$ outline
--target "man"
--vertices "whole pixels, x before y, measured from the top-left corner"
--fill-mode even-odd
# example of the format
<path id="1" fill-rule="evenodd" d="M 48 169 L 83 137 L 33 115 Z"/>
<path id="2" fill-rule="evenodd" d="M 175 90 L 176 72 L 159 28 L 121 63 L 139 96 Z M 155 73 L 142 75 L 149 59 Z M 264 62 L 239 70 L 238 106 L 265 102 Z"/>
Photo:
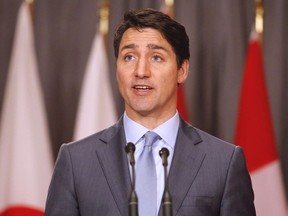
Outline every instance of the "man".
<path id="1" fill-rule="evenodd" d="M 170 152 L 168 159 L 168 183 L 172 199 L 173 215 L 184 216 L 255 216 L 255 211 L 253 201 L 254 197 L 250 179 L 241 148 L 220 140 L 184 122 L 177 112 L 177 87 L 186 80 L 189 68 L 189 40 L 183 26 L 162 13 L 151 9 L 128 11 L 124 16 L 124 20 L 115 33 L 114 42 L 114 47 L 117 64 L 117 79 L 120 92 L 125 102 L 125 113 L 115 125 L 77 142 L 63 145 L 60 150 L 56 164 L 47 199 L 45 216 L 72 216 L 76 215 L 89 216 L 113 216 L 128 215 L 128 201 L 131 188 L 131 169 L 124 147 L 129 142 L 135 143 L 136 149 L 135 153 L 136 167 L 136 190 L 139 200 L 139 216 L 162 215 L 161 200 L 164 188 L 164 175 L 160 157 L 158 151 L 165 146 Z M 156 137 L 152 146 L 153 163 L 156 174 L 156 190 L 149 192 L 156 194 L 145 201 L 145 190 L 151 190 L 140 182 L 151 177 L 139 177 L 143 168 L 137 168 L 147 138 L 145 132 L 152 131 L 156 133 Z M 153 200 L 150 207 L 145 207 L 143 203 Z M 153 211 L 149 213 L 142 213 L 147 210 Z"/>

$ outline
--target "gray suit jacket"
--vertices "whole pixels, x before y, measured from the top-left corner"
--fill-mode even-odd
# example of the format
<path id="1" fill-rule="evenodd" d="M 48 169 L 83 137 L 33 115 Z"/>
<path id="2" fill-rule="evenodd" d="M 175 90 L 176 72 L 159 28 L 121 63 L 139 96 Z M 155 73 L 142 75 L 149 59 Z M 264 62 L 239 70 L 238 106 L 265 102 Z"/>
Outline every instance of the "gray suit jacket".
<path id="1" fill-rule="evenodd" d="M 241 148 L 227 143 L 189 125 L 181 119 L 172 163 L 169 174 L 168 181 L 173 204 L 173 216 L 256 216 L 253 202 L 254 197 L 250 179 L 246 166 L 245 159 Z M 124 148 L 126 142 L 122 118 L 118 123 L 111 127 L 79 141 L 62 145 L 57 159 L 53 176 L 49 189 L 45 212 L 45 216 L 128 216 L 128 201 L 131 185 L 128 160 Z M 163 216 L 161 208 L 158 216 Z"/>

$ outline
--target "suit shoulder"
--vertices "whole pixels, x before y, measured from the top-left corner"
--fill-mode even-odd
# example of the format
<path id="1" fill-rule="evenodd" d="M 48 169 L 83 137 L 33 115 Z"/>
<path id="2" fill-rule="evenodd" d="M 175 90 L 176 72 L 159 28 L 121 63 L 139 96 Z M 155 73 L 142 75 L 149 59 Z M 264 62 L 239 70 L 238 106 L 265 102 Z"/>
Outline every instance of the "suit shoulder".
<path id="1" fill-rule="evenodd" d="M 76 141 L 73 141 L 69 143 L 64 144 L 62 145 L 67 145 L 67 146 L 70 150 L 75 149 L 82 149 L 91 146 L 95 147 L 95 146 L 104 144 L 108 142 L 121 130 L 122 126 L 122 122 L 117 122 L 117 123 L 108 128 L 104 129 L 93 134 Z"/>
<path id="2" fill-rule="evenodd" d="M 223 140 L 204 131 L 200 129 L 196 128 L 194 128 L 200 137 L 201 137 L 202 141 L 202 145 L 209 147 L 208 149 L 211 149 L 211 151 L 233 151 L 237 148 L 242 148 L 236 145 Z"/>
<path id="3" fill-rule="evenodd" d="M 206 156 L 206 160 L 215 165 L 218 167 L 226 168 L 228 171 L 230 164 L 231 160 L 236 160 L 238 164 L 239 163 L 243 164 L 243 166 L 247 166 L 245 164 L 245 158 L 244 153 L 241 147 L 225 141 L 197 128 L 195 128 L 197 134 L 201 137 L 202 141 L 196 146 L 203 152 L 205 152 Z"/>
<path id="4" fill-rule="evenodd" d="M 233 144 L 223 140 L 204 131 L 198 128 L 197 128 L 190 124 L 182 120 L 180 126 L 180 131 L 184 133 L 180 134 L 183 135 L 188 138 L 187 139 L 192 141 L 194 144 L 207 147 L 212 148 L 223 149 L 221 148 L 228 149 L 234 149 L 236 146 Z"/>

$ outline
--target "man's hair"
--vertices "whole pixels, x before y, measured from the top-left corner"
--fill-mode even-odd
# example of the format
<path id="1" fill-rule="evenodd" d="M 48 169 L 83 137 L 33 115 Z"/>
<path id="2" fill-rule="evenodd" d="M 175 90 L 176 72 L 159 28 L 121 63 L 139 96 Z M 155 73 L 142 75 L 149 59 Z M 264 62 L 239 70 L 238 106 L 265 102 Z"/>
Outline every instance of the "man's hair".
<path id="1" fill-rule="evenodd" d="M 190 57 L 189 44 L 189 39 L 184 26 L 183 26 L 162 12 L 151 9 L 147 9 L 131 10 L 125 13 L 123 22 L 119 26 L 116 30 L 114 36 L 114 53 L 116 58 L 118 58 L 119 52 L 119 48 L 121 40 L 123 36 L 124 32 L 130 28 L 133 28 L 140 31 L 145 28 L 152 28 L 159 31 L 172 47 L 175 53 L 178 68 L 180 68 L 186 58 L 188 61 Z"/>

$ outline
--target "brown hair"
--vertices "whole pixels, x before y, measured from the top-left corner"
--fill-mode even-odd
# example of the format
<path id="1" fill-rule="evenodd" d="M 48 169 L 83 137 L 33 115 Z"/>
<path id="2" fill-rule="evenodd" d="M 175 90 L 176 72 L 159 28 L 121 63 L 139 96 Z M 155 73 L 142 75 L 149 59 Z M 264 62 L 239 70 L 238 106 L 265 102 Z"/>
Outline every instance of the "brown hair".
<path id="1" fill-rule="evenodd" d="M 177 22 L 167 15 L 159 11 L 152 9 L 146 9 L 131 10 L 125 13 L 123 22 L 119 26 L 116 30 L 114 36 L 114 53 L 116 58 L 118 58 L 119 50 L 120 43 L 124 32 L 130 28 L 134 28 L 140 31 L 144 28 L 152 28 L 158 30 L 168 42 L 172 47 L 175 53 L 178 68 L 180 68 L 186 58 L 188 61 L 190 57 L 189 44 L 189 39 L 185 29 L 182 25 Z"/>

